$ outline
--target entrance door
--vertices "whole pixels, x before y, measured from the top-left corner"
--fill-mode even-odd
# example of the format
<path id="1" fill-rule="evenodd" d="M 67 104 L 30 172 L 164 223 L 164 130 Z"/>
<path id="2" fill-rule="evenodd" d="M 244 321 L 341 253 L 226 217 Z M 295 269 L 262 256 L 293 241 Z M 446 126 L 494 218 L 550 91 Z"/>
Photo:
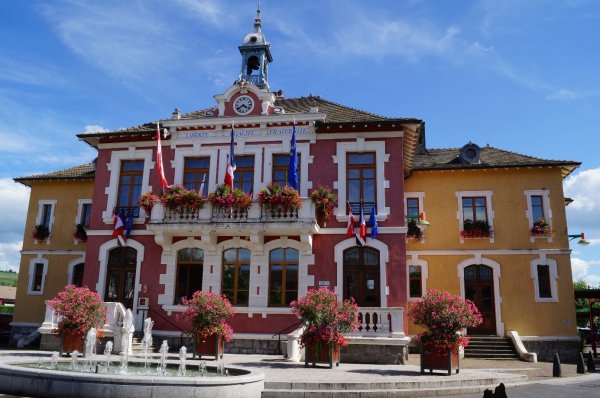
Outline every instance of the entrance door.
<path id="1" fill-rule="evenodd" d="M 493 278 L 493 269 L 487 266 L 480 264 L 468 266 L 464 270 L 465 298 L 473 301 L 479 310 L 483 318 L 483 323 L 476 328 L 468 328 L 468 334 L 475 335 L 485 335 L 496 334 L 495 311 L 494 289 Z"/>
<path id="2" fill-rule="evenodd" d="M 133 309 L 134 288 L 135 284 L 137 251 L 129 247 L 121 247 L 110 250 L 107 268 L 105 288 L 105 301 L 110 302 L 120 302 L 127 308 Z"/>
<path id="3" fill-rule="evenodd" d="M 353 297 L 359 307 L 380 307 L 380 283 L 379 252 L 375 249 L 367 247 L 354 247 L 344 251 L 344 299 Z"/>

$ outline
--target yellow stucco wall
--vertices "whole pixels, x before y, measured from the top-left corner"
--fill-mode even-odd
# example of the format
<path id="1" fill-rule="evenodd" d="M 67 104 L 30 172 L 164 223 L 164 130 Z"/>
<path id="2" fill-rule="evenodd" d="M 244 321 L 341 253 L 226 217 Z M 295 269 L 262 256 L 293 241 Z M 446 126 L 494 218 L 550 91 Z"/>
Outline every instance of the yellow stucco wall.
<path id="1" fill-rule="evenodd" d="M 416 172 L 406 180 L 405 187 L 408 196 L 412 192 L 424 192 L 423 209 L 431 225 L 426 232 L 424 242 L 415 242 L 409 239 L 407 246 L 407 258 L 411 259 L 415 255 L 421 260 L 427 261 L 428 273 L 426 289 L 442 289 L 457 294 L 461 294 L 461 281 L 459 277 L 458 264 L 479 255 L 498 264 L 500 268 L 499 286 L 500 312 L 505 331 L 515 330 L 522 336 L 576 336 L 576 329 L 572 280 L 561 174 L 559 168 L 515 168 L 509 169 L 439 171 Z M 458 219 L 459 202 L 456 191 L 492 191 L 492 200 L 494 239 L 465 239 L 461 242 L 460 231 L 463 221 Z M 548 190 L 553 234 L 552 239 L 542 238 L 530 239 L 529 219 L 526 214 L 528 204 L 525 190 Z M 534 281 L 531 270 L 531 260 L 540 258 L 540 252 L 557 262 L 557 302 L 536 302 Z M 409 323 L 409 333 L 418 333 L 419 329 Z"/>
<path id="2" fill-rule="evenodd" d="M 92 199 L 93 180 L 84 180 L 68 181 L 32 181 L 29 205 L 24 235 L 16 300 L 13 322 L 36 323 L 41 324 L 44 318 L 45 308 L 45 301 L 55 296 L 68 282 L 68 264 L 84 256 L 86 244 L 82 242 L 75 243 L 73 236 L 79 204 L 79 199 Z M 38 217 L 39 200 L 56 200 L 54 211 L 54 219 L 49 240 L 36 243 L 32 235 Z M 30 265 L 32 261 L 41 263 L 40 259 L 49 261 L 42 295 L 27 293 L 30 281 Z"/>

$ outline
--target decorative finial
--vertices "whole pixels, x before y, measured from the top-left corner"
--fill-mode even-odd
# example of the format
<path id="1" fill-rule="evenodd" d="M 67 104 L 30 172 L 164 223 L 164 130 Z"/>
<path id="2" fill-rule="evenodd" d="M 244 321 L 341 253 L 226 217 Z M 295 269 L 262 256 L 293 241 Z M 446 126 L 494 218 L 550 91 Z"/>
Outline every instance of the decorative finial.
<path id="1" fill-rule="evenodd" d="M 255 31 L 256 33 L 261 32 L 261 26 L 260 7 L 260 0 L 258 1 L 257 12 L 254 25 Z"/>
<path id="2" fill-rule="evenodd" d="M 181 114 L 179 108 L 175 108 L 173 112 L 172 113 L 172 119 L 179 119 L 181 118 Z"/>

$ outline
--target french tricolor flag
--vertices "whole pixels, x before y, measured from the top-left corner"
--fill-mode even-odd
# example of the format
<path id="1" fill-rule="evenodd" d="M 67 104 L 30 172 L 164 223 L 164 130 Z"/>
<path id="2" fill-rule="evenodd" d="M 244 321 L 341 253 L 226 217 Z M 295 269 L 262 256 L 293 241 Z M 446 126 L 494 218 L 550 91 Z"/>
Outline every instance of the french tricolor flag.
<path id="1" fill-rule="evenodd" d="M 236 170 L 236 166 L 234 154 L 234 130 L 232 125 L 231 134 L 230 147 L 230 151 L 227 163 L 226 173 L 225 175 L 224 184 L 232 188 L 233 188 L 234 176 L 234 171 Z"/>

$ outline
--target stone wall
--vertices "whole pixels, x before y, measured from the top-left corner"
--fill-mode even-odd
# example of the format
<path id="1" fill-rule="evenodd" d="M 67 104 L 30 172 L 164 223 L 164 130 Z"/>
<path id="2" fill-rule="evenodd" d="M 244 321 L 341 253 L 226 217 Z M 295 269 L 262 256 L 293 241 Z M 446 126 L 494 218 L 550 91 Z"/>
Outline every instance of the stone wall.
<path id="1" fill-rule="evenodd" d="M 536 352 L 538 361 L 546 361 L 551 362 L 554 358 L 554 354 L 558 352 L 561 362 L 570 362 L 574 363 L 578 360 L 578 355 L 582 347 L 580 341 L 576 340 L 522 340 L 523 344 L 528 352 Z"/>
<path id="2" fill-rule="evenodd" d="M 404 345 L 384 345 L 362 344 L 350 344 L 341 348 L 341 357 L 340 361 L 343 363 L 354 363 L 377 364 L 404 364 L 407 359 L 407 347 Z"/>

